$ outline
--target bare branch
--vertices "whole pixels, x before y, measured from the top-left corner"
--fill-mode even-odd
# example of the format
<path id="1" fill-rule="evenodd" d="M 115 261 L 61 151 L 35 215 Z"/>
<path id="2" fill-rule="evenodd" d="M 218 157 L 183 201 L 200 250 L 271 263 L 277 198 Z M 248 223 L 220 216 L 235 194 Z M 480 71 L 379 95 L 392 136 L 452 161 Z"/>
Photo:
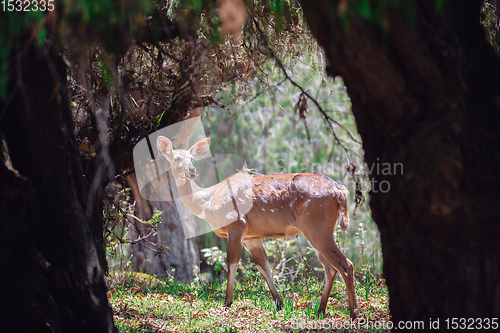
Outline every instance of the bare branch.
<path id="1" fill-rule="evenodd" d="M 261 40 L 264 44 L 266 51 L 276 62 L 283 73 L 286 79 L 301 91 L 301 93 L 313 102 L 322 115 L 336 142 L 343 148 L 346 153 L 347 158 L 350 163 L 350 158 L 348 154 L 349 150 L 342 142 L 337 135 L 334 129 L 333 124 L 337 125 L 345 131 L 354 142 L 361 144 L 341 123 L 330 117 L 327 113 L 321 106 L 317 100 L 313 97 L 303 88 L 291 78 L 286 69 L 281 61 L 270 46 L 268 40 L 255 17 L 251 16 L 256 28 L 260 34 Z"/>

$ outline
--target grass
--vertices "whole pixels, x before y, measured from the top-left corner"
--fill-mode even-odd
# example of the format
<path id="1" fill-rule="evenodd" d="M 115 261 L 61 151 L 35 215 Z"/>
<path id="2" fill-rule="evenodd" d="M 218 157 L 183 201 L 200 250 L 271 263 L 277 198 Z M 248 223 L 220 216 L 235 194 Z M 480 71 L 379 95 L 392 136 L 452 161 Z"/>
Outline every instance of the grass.
<path id="1" fill-rule="evenodd" d="M 383 323 L 389 321 L 387 288 L 382 280 L 367 287 L 357 281 L 357 294 L 361 319 L 350 323 L 347 296 L 343 281 L 336 279 L 330 297 L 325 318 L 318 318 L 316 314 L 324 283 L 313 277 L 286 285 L 286 290 L 280 290 L 285 307 L 278 312 L 263 279 L 246 279 L 236 286 L 232 308 L 224 308 L 225 283 L 217 283 L 210 285 L 200 283 L 182 284 L 169 280 L 164 282 L 153 278 L 145 278 L 144 274 L 130 273 L 112 275 L 108 280 L 108 297 L 114 312 L 114 319 L 119 332 L 284 332 L 314 332 L 331 331 L 331 328 L 348 328 L 351 323 L 352 331 L 383 332 L 383 329 L 376 330 L 372 327 L 384 327 Z M 362 326 L 360 331 L 356 325 L 369 322 L 371 326 Z"/>

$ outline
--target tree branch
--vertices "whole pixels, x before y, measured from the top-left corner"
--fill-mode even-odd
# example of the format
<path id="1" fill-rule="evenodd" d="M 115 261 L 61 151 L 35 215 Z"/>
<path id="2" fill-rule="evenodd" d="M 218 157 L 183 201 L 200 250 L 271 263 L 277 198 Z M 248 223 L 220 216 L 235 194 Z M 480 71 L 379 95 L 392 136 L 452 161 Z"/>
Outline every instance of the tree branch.
<path id="1" fill-rule="evenodd" d="M 335 131 L 332 122 L 344 130 L 355 143 L 361 144 L 341 123 L 330 117 L 327 113 L 321 106 L 318 101 L 314 98 L 304 89 L 297 83 L 291 78 L 283 64 L 269 45 L 268 40 L 255 17 L 251 16 L 251 13 L 249 13 L 255 26 L 259 33 L 262 41 L 268 53 L 276 62 L 283 73 L 286 79 L 301 91 L 301 93 L 314 103 L 322 115 L 335 140 L 344 150 L 349 163 L 351 163 L 350 158 L 348 154 L 349 150 L 341 141 L 337 135 Z"/>

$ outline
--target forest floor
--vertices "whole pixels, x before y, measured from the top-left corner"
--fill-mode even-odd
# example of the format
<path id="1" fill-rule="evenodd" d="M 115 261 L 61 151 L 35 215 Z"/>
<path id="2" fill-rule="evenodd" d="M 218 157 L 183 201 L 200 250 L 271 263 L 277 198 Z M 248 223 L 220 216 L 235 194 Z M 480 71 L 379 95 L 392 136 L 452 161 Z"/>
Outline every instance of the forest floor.
<path id="1" fill-rule="evenodd" d="M 391 320 L 388 308 L 388 295 L 384 280 L 375 281 L 364 284 L 357 282 L 357 295 L 360 312 L 360 317 L 354 321 L 350 320 L 345 284 L 337 277 L 331 292 L 326 315 L 318 318 L 316 314 L 324 283 L 315 277 L 305 277 L 294 283 L 287 283 L 279 290 L 283 297 L 284 309 L 277 311 L 263 278 L 257 275 L 236 282 L 234 302 L 231 308 L 224 308 L 225 282 L 208 284 L 197 282 L 187 284 L 175 283 L 171 281 L 161 281 L 147 275 L 138 273 L 126 273 L 108 278 L 108 298 L 113 309 L 115 324 L 120 332 L 333 332 L 387 332 Z"/>

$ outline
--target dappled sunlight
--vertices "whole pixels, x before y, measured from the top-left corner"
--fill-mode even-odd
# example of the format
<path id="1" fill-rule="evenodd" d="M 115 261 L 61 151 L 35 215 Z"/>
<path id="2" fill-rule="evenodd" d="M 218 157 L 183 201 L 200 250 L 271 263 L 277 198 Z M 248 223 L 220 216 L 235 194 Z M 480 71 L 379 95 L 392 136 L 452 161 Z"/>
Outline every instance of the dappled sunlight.
<path id="1" fill-rule="evenodd" d="M 285 308 L 278 312 L 266 291 L 265 295 L 259 294 L 262 283 L 241 285 L 237 292 L 233 305 L 229 308 L 222 306 L 223 286 L 214 285 L 192 284 L 188 287 L 166 282 L 161 285 L 155 285 L 151 287 L 121 287 L 117 285 L 107 294 L 114 312 L 114 318 L 118 327 L 123 330 L 135 329 L 152 330 L 160 332 L 217 332 L 231 329 L 237 332 L 274 332 L 351 327 L 360 328 L 361 332 L 369 327 L 383 327 L 391 319 L 388 312 L 387 288 L 383 284 L 372 289 L 368 300 L 359 299 L 360 317 L 353 322 L 349 317 L 347 306 L 347 296 L 341 282 L 335 283 L 335 287 L 330 298 L 326 315 L 319 317 L 313 311 L 319 300 L 313 297 L 316 291 L 306 292 L 298 285 L 293 285 L 294 292 L 288 291 L 284 297 Z M 311 284 L 312 289 L 320 291 L 321 285 L 316 282 Z M 128 285 L 135 284 L 132 278 Z M 387 331 L 379 328 L 378 332 Z M 357 287 L 362 290 L 362 286 Z"/>

